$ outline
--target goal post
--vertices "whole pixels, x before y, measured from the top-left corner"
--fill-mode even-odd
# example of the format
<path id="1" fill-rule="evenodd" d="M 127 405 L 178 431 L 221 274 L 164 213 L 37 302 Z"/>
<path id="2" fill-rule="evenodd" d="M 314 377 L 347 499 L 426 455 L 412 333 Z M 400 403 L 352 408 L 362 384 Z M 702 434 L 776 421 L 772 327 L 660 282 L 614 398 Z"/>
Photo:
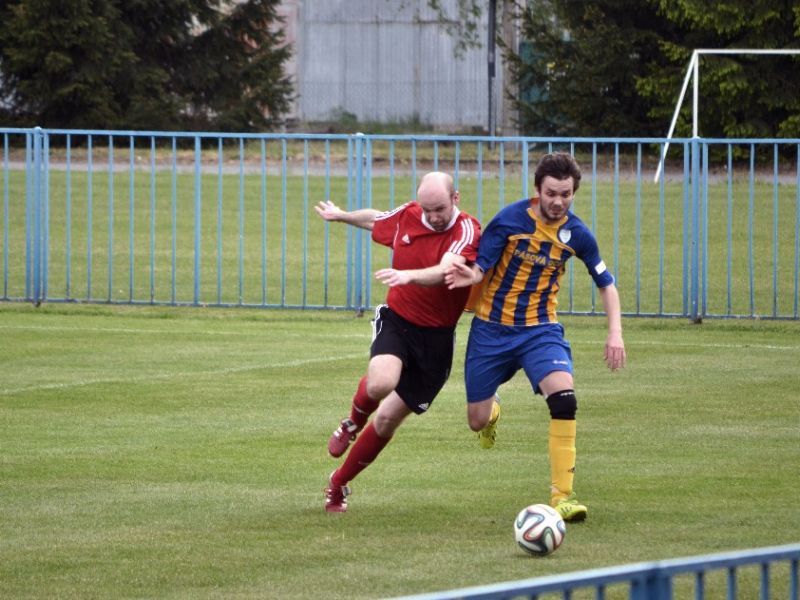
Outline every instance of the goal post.
<path id="1" fill-rule="evenodd" d="M 692 138 L 699 138 L 698 114 L 699 110 L 699 58 L 703 55 L 800 55 L 800 49 L 695 49 L 692 54 L 686 72 L 667 136 L 667 140 L 664 145 L 654 178 L 654 182 L 658 182 L 664 167 L 664 163 L 674 131 L 690 80 L 693 80 L 692 127 Z"/>

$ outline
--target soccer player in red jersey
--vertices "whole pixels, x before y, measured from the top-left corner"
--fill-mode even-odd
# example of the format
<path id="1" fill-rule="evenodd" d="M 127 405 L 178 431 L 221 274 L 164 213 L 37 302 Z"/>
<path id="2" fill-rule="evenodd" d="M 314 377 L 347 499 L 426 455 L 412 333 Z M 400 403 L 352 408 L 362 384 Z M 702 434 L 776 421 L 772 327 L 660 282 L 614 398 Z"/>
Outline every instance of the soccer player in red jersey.
<path id="1" fill-rule="evenodd" d="M 469 297 L 469 288 L 449 289 L 444 285 L 444 270 L 455 264 L 470 264 L 476 259 L 481 227 L 476 219 L 458 209 L 459 195 L 450 176 L 441 172 L 431 172 L 422 177 L 415 200 L 385 213 L 370 208 L 344 212 L 331 201 L 321 202 L 314 208 L 324 220 L 341 222 L 372 231 L 372 240 L 393 249 L 391 267 L 377 270 L 374 277 L 389 287 L 385 303 L 377 307 L 373 324 L 373 336 L 367 373 L 360 381 L 352 401 L 350 415 L 341 421 L 328 442 L 329 453 L 336 458 L 342 456 L 354 442 L 342 465 L 331 474 L 325 493 L 327 512 L 345 512 L 350 489 L 347 484 L 372 462 L 389 442 L 400 424 L 411 413 L 422 414 L 427 410 L 449 376 L 453 355 L 455 327 Z M 367 423 L 372 412 L 376 416 Z"/>

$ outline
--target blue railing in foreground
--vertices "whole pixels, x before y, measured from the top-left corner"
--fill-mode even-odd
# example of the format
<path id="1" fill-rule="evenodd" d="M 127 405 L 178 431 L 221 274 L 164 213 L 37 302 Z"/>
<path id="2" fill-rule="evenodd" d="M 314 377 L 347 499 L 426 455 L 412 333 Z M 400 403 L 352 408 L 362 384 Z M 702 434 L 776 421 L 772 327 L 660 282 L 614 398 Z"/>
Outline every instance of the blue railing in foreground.
<path id="1" fill-rule="evenodd" d="M 722 598 L 744 600 L 779 598 L 798 600 L 798 562 L 800 558 L 800 544 L 781 546 L 646 563 L 641 563 L 498 584 L 403 597 L 395 600 L 510 600 L 516 598 L 542 599 L 547 598 L 571 599 L 573 592 L 585 591 L 594 592 L 596 598 L 604 599 L 607 592 L 623 590 L 631 600 L 671 600 L 675 595 L 675 578 L 686 574 L 694 579 L 691 597 L 682 592 L 677 598 L 692 597 L 697 600 Z M 739 589 L 738 574 L 742 568 L 752 566 L 759 568 L 757 589 Z M 787 595 L 773 593 L 770 573 L 781 565 L 786 566 L 786 577 L 782 582 Z M 724 589 L 710 588 L 707 584 L 708 574 L 725 570 Z"/>
<path id="2" fill-rule="evenodd" d="M 2 197 L 2 300 L 179 305 L 365 309 L 381 302 L 386 289 L 374 283 L 372 273 L 389 261 L 389 251 L 373 246 L 367 232 L 325 223 L 312 210 L 317 201 L 330 199 L 349 209 L 368 207 L 388 209 L 413 198 L 419 176 L 433 168 L 453 173 L 465 209 L 485 223 L 504 205 L 532 194 L 535 163 L 543 153 L 560 149 L 575 154 L 585 172 L 573 209 L 597 235 L 604 258 L 617 281 L 626 315 L 798 319 L 800 292 L 800 140 L 672 139 L 663 178 L 653 181 L 666 138 L 544 138 L 411 135 L 231 134 L 226 133 L 78 130 L 0 129 L 0 193 Z M 569 261 L 562 283 L 560 314 L 595 314 L 599 310 L 596 293 L 578 261 Z"/>

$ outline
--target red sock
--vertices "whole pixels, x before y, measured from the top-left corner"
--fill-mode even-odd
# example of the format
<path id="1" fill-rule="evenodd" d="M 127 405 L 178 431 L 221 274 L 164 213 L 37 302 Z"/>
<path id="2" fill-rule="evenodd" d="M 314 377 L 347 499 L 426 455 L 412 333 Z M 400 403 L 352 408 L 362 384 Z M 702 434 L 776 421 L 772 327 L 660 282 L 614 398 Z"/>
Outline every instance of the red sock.
<path id="1" fill-rule="evenodd" d="M 367 395 L 366 388 L 367 377 L 363 376 L 360 381 L 356 392 L 353 398 L 352 403 L 350 418 L 360 429 L 364 427 L 369 417 L 379 406 L 379 401 L 374 400 Z"/>
<path id="2" fill-rule="evenodd" d="M 369 423 L 351 447 L 344 463 L 337 470 L 332 479 L 334 485 L 345 485 L 371 464 L 392 438 L 379 438 L 372 423 Z"/>

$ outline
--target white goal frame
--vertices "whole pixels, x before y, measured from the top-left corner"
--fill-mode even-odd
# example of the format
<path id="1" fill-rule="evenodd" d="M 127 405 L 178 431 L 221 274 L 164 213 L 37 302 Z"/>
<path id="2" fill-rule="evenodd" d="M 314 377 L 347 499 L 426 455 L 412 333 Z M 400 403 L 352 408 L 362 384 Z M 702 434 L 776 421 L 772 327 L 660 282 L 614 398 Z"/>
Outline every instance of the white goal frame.
<path id="1" fill-rule="evenodd" d="M 701 55 L 795 55 L 800 54 L 800 49 L 694 49 L 684 79 L 679 98 L 677 102 L 670 127 L 667 136 L 667 141 L 664 145 L 654 178 L 654 183 L 659 180 L 670 143 L 684 99 L 690 79 L 693 79 L 692 131 L 692 138 L 699 138 L 698 116 L 699 98 L 699 60 Z"/>

